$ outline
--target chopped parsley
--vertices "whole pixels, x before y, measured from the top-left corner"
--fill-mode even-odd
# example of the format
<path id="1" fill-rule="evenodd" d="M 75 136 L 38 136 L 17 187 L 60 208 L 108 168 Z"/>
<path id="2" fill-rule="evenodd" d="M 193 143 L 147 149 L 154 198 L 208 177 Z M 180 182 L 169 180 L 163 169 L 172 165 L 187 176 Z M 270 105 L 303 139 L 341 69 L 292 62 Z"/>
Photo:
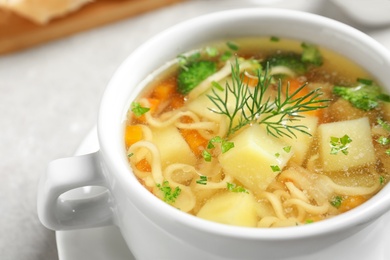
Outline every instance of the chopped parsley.
<path id="1" fill-rule="evenodd" d="M 331 149 L 330 154 L 335 155 L 336 155 L 340 152 L 344 154 L 344 155 L 348 155 L 348 151 L 349 145 L 352 141 L 352 140 L 348 135 L 344 135 L 344 136 L 340 138 L 331 136 L 330 139 L 330 143 Z"/>
<path id="2" fill-rule="evenodd" d="M 333 207 L 338 208 L 341 206 L 342 200 L 343 200 L 341 196 L 335 196 L 331 202 L 330 203 Z"/>
<path id="3" fill-rule="evenodd" d="M 158 184 L 156 185 L 163 193 L 163 199 L 166 203 L 173 204 L 176 200 L 179 195 L 180 195 L 181 191 L 182 190 L 178 187 L 176 187 L 173 189 L 171 188 L 168 181 L 164 181 L 162 184 Z"/>
<path id="4" fill-rule="evenodd" d="M 279 166 L 277 165 L 272 165 L 270 166 L 273 172 L 280 172 L 281 170 Z"/>
<path id="5" fill-rule="evenodd" d="M 237 186 L 236 184 L 232 183 L 227 183 L 227 189 L 232 192 L 234 192 L 241 193 L 241 192 L 245 193 L 249 193 L 245 188 L 241 186 Z"/>
<path id="6" fill-rule="evenodd" d="M 234 147 L 234 143 L 226 140 L 220 137 L 220 136 L 216 136 L 209 140 L 209 141 L 207 145 L 207 149 L 214 149 L 216 143 L 219 143 L 221 147 L 221 152 L 224 153 L 225 153 Z M 212 156 L 210 152 L 206 150 L 203 150 L 202 155 L 205 160 L 206 161 L 210 162 Z"/>
<path id="7" fill-rule="evenodd" d="M 226 43 L 228 47 L 232 50 L 237 51 L 239 49 L 238 45 L 233 42 L 229 41 Z"/>
<path id="8" fill-rule="evenodd" d="M 385 178 L 382 176 L 380 176 L 379 179 L 380 184 L 383 185 L 385 181 Z"/>
<path id="9" fill-rule="evenodd" d="M 286 146 L 282 148 L 284 149 L 283 150 L 287 153 L 289 153 L 291 150 L 292 146 Z"/>
<path id="10" fill-rule="evenodd" d="M 146 107 L 140 106 L 142 105 L 138 102 L 133 102 L 131 106 L 131 110 L 134 114 L 136 117 L 140 117 L 141 116 L 150 110 L 151 109 Z"/>
<path id="11" fill-rule="evenodd" d="M 203 150 L 202 152 L 202 156 L 206 162 L 211 162 L 212 156 L 210 152 L 206 150 Z"/>
<path id="12" fill-rule="evenodd" d="M 390 139 L 384 136 L 380 136 L 377 140 L 378 143 L 384 146 L 390 144 Z"/>
<path id="13" fill-rule="evenodd" d="M 196 183 L 202 185 L 206 185 L 207 183 L 207 179 L 208 181 L 207 176 L 202 175 L 201 177 L 200 175 L 200 179 L 196 181 Z"/>

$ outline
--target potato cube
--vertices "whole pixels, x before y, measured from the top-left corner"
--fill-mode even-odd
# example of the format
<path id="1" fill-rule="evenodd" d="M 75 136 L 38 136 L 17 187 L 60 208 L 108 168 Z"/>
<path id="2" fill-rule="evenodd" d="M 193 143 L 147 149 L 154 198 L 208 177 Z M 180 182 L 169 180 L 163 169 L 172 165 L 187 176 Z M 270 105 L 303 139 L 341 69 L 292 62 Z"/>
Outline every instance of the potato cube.
<path id="1" fill-rule="evenodd" d="M 318 127 L 320 151 L 323 169 L 326 171 L 340 171 L 345 170 L 351 167 L 357 167 L 373 163 L 375 162 L 375 153 L 372 141 L 370 125 L 368 118 L 364 117 L 365 118 L 323 124 Z M 352 140 L 347 146 L 347 154 L 342 153 L 341 151 L 336 154 L 331 154 L 331 137 L 341 138 L 346 135 Z"/>
<path id="2" fill-rule="evenodd" d="M 314 116 L 305 116 L 305 118 L 300 119 L 300 121 L 291 122 L 290 125 L 303 125 L 307 126 L 306 132 L 310 133 L 310 135 L 297 131 L 295 131 L 296 137 L 291 138 L 286 136 L 280 137 L 280 138 L 294 148 L 294 154 L 290 161 L 295 163 L 299 165 L 302 165 L 309 149 L 311 145 L 315 134 L 317 130 L 318 118 Z"/>
<path id="3" fill-rule="evenodd" d="M 197 215 L 198 217 L 209 220 L 221 223 L 230 225 L 252 227 L 256 227 L 258 219 L 256 211 L 256 201 L 253 195 L 246 193 L 224 192 L 226 193 L 219 194 L 211 198 L 200 210 Z"/>
<path id="4" fill-rule="evenodd" d="M 160 152 L 161 160 L 162 167 L 164 168 L 170 164 L 177 163 L 181 163 L 188 164 L 192 165 L 196 163 L 196 157 L 192 152 L 189 146 L 180 133 L 178 129 L 174 126 L 170 126 L 165 128 L 156 128 L 152 129 L 153 137 L 153 141 L 157 147 Z"/>
<path id="5" fill-rule="evenodd" d="M 267 134 L 266 130 L 258 124 L 255 124 L 245 129 L 231 140 L 234 144 L 234 148 L 225 153 L 221 154 L 219 158 L 222 167 L 224 171 L 242 183 L 247 188 L 255 192 L 265 190 L 268 186 L 281 171 L 293 154 L 293 149 L 289 152 L 285 152 L 283 148 L 289 146 L 279 138 L 273 137 Z"/>

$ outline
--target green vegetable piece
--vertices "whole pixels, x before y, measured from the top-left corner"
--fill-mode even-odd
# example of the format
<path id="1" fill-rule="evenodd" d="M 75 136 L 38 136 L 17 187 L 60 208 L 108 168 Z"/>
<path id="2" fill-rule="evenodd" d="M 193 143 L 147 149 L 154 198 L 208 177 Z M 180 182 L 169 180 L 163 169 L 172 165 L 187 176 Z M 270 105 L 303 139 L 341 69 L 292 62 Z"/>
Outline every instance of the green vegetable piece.
<path id="1" fill-rule="evenodd" d="M 390 139 L 384 136 L 380 136 L 377 140 L 378 143 L 384 146 L 390 144 Z"/>
<path id="2" fill-rule="evenodd" d="M 211 162 L 212 157 L 211 153 L 206 150 L 203 150 L 202 153 L 202 155 L 205 161 L 207 162 Z"/>
<path id="3" fill-rule="evenodd" d="M 142 107 L 140 103 L 136 102 L 133 102 L 131 106 L 132 107 L 131 110 L 134 114 L 136 117 L 140 117 L 141 116 L 150 110 L 150 108 L 144 107 Z"/>
<path id="4" fill-rule="evenodd" d="M 245 188 L 241 186 L 237 186 L 236 184 L 232 183 L 227 183 L 227 189 L 232 192 L 238 192 L 249 193 Z"/>
<path id="5" fill-rule="evenodd" d="M 237 51 L 239 49 L 238 45 L 233 42 L 230 41 L 226 43 L 228 47 L 232 50 Z"/>
<path id="6" fill-rule="evenodd" d="M 383 121 L 382 119 L 378 118 L 377 121 L 380 126 L 387 131 L 390 132 L 390 123 Z"/>
<path id="7" fill-rule="evenodd" d="M 270 41 L 275 42 L 279 42 L 280 40 L 280 38 L 275 36 L 271 36 L 270 39 Z"/>
<path id="8" fill-rule="evenodd" d="M 195 61 L 190 63 L 186 65 L 186 69 L 182 68 L 179 72 L 178 79 L 177 77 L 178 85 L 178 92 L 185 95 L 187 94 L 204 80 L 208 77 L 213 74 L 217 71 L 217 67 L 215 62 L 202 60 L 203 61 Z"/>
<path id="9" fill-rule="evenodd" d="M 348 155 L 348 148 L 349 148 L 348 144 L 352 142 L 352 140 L 348 135 L 344 135 L 344 136 L 340 138 L 336 137 L 330 137 L 330 141 L 331 149 L 330 153 L 333 155 L 335 155 L 341 152 L 345 155 Z"/>
<path id="10" fill-rule="evenodd" d="M 229 51 L 226 51 L 221 55 L 220 60 L 222 61 L 226 61 L 230 59 L 233 55 L 233 53 Z"/>
<path id="11" fill-rule="evenodd" d="M 306 63 L 312 64 L 316 66 L 321 66 L 323 63 L 323 59 L 321 54 L 317 47 L 315 45 L 306 43 L 302 43 L 301 46 L 303 49 L 301 60 Z"/>
<path id="12" fill-rule="evenodd" d="M 164 181 L 162 184 L 158 184 L 156 185 L 163 193 L 164 197 L 164 201 L 170 204 L 173 204 L 176 200 L 179 195 L 180 195 L 181 191 L 182 190 L 178 187 L 175 187 L 175 189 L 172 189 L 170 186 L 168 181 Z"/>
<path id="13" fill-rule="evenodd" d="M 201 177 L 200 175 L 200 179 L 196 181 L 196 183 L 202 185 L 206 185 L 207 183 L 207 179 L 208 181 L 207 176 L 202 175 Z"/>
<path id="14" fill-rule="evenodd" d="M 366 83 L 370 83 L 370 85 L 363 84 L 358 84 L 360 85 L 354 87 L 338 86 L 333 87 L 333 93 L 337 95 L 350 102 L 354 106 L 362 110 L 367 111 L 371 110 L 379 106 L 379 101 L 390 102 L 390 96 L 381 92 L 380 87 L 375 85 L 371 85 L 372 83 L 365 81 Z M 360 79 L 360 83 L 363 81 Z"/>
<path id="15" fill-rule="evenodd" d="M 287 146 L 283 147 L 283 150 L 287 153 L 289 153 L 290 152 L 292 147 L 290 146 Z"/>
<path id="16" fill-rule="evenodd" d="M 307 65 L 301 60 L 301 55 L 297 53 L 290 52 L 288 53 L 279 53 L 269 56 L 261 65 L 265 68 L 268 63 L 269 68 L 275 67 L 278 66 L 282 66 L 286 67 L 290 69 L 294 72 L 300 75 L 306 73 L 307 69 Z"/>
<path id="17" fill-rule="evenodd" d="M 280 172 L 281 170 L 279 166 L 277 165 L 272 165 L 270 166 L 273 172 Z"/>
<path id="18" fill-rule="evenodd" d="M 338 196 L 334 197 L 332 201 L 329 203 L 336 208 L 339 208 L 341 206 L 342 200 L 343 200 L 341 196 Z"/>

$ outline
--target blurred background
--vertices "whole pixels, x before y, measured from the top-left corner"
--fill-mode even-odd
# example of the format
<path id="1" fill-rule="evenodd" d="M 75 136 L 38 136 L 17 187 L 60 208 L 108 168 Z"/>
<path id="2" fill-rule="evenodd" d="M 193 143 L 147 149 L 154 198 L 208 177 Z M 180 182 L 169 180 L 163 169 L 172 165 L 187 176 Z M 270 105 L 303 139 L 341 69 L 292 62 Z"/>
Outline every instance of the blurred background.
<path id="1" fill-rule="evenodd" d="M 42 22 L 26 16 L 26 12 L 16 6 L 6 6 L 18 0 L 0 0 L 0 204 L 0 260 L 44 260 L 133 259 L 115 228 L 72 232 L 56 232 L 45 229 L 38 220 L 36 206 L 37 184 L 47 165 L 52 160 L 73 155 L 81 144 L 97 147 L 94 131 L 100 99 L 111 76 L 124 59 L 138 46 L 155 34 L 181 21 L 214 11 L 246 7 L 272 7 L 299 10 L 327 16 L 349 24 L 365 32 L 390 49 L 390 1 L 383 0 L 228 0 L 97 0 L 87 3 L 75 12 L 66 13 L 61 17 Z"/>

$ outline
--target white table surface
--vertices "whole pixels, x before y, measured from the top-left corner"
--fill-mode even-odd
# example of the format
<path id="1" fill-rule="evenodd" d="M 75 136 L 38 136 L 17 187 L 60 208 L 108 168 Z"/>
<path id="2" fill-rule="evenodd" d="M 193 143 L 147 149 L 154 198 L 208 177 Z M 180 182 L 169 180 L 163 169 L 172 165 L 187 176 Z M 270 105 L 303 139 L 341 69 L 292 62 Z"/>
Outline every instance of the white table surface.
<path id="1" fill-rule="evenodd" d="M 0 56 L 0 234 L 0 260 L 58 260 L 55 232 L 48 230 L 42 226 L 37 217 L 36 208 L 37 183 L 48 162 L 59 157 L 71 156 L 89 131 L 95 125 L 99 103 L 106 85 L 114 71 L 130 52 L 154 34 L 178 22 L 195 16 L 213 11 L 248 6 L 267 6 L 303 10 L 329 16 L 355 26 L 371 35 L 390 49 L 390 27 L 383 26 L 373 28 L 372 24 L 364 25 L 352 18 L 348 14 L 337 9 L 335 5 L 325 0 L 297 0 L 205 1 L 192 1 L 174 5 L 131 18 L 126 20 L 13 54 Z"/>

